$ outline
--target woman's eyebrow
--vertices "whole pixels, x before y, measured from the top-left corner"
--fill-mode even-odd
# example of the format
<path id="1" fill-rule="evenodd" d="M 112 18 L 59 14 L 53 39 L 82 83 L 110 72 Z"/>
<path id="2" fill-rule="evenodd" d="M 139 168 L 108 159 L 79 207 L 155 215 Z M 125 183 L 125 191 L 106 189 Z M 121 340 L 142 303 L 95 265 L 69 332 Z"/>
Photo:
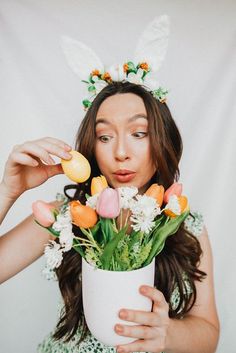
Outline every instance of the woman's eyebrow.
<path id="1" fill-rule="evenodd" d="M 141 119 L 146 119 L 147 121 L 147 116 L 143 114 L 135 114 L 135 115 L 129 118 L 128 121 L 128 122 L 132 122 L 137 120 L 138 119 L 143 118 Z M 97 126 L 99 123 L 108 124 L 106 125 L 111 125 L 111 123 L 107 120 L 104 118 L 98 118 L 96 121 L 95 125 Z"/>

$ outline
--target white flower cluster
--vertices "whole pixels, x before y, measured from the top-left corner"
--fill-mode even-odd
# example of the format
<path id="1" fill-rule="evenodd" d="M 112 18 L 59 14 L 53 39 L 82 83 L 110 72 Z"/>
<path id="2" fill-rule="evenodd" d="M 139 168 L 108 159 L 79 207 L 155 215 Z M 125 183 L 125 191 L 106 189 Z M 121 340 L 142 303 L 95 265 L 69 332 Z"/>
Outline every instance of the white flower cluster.
<path id="1" fill-rule="evenodd" d="M 135 231 L 141 231 L 145 233 L 149 233 L 155 225 L 155 224 L 154 220 L 157 215 L 161 214 L 161 210 L 157 203 L 155 199 L 146 195 L 137 195 L 135 200 L 132 204 L 130 208 L 132 213 L 131 220 L 134 224 L 132 226 Z"/>
<path id="2" fill-rule="evenodd" d="M 178 199 L 179 198 L 175 195 L 171 195 L 169 200 L 166 206 L 165 205 L 165 209 L 167 209 L 171 211 L 176 215 L 181 215 L 181 209 Z"/>
<path id="3" fill-rule="evenodd" d="M 56 220 L 53 224 L 52 227 L 55 231 L 60 232 L 59 239 L 59 244 L 52 239 L 46 246 L 44 252 L 46 258 L 47 266 L 51 269 L 58 268 L 62 261 L 63 257 L 63 253 L 68 251 L 72 249 L 74 235 L 72 231 L 72 225 L 70 213 L 68 206 L 63 212 L 58 214 Z"/>
<path id="4" fill-rule="evenodd" d="M 120 207 L 124 209 L 126 209 L 131 208 L 131 204 L 132 206 L 134 195 L 135 197 L 138 193 L 138 189 L 135 187 L 120 187 L 119 189 L 118 187 L 120 198 Z"/>

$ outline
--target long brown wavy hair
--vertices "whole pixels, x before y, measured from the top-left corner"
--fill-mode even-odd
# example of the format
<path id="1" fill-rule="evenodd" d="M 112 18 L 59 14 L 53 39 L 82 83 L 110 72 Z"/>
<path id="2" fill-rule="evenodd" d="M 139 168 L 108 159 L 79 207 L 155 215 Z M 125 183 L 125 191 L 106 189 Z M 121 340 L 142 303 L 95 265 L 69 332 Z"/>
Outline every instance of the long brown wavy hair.
<path id="1" fill-rule="evenodd" d="M 124 82 L 113 82 L 105 87 L 96 97 L 92 105 L 87 112 L 78 130 L 75 149 L 81 153 L 89 160 L 92 170 L 90 179 L 82 185 L 67 185 L 63 190 L 69 199 L 78 199 L 85 203 L 85 193 L 90 194 L 90 186 L 91 178 L 101 174 L 95 158 L 94 145 L 96 139 L 95 128 L 96 115 L 101 104 L 107 97 L 117 94 L 133 93 L 142 98 L 147 112 L 149 134 L 151 149 L 151 154 L 157 171 L 150 182 L 161 184 L 166 189 L 179 178 L 179 170 L 178 166 L 182 152 L 182 140 L 178 129 L 173 119 L 166 103 L 162 103 L 155 99 L 150 92 L 140 85 Z M 196 299 L 196 291 L 195 280 L 201 281 L 207 275 L 198 269 L 200 258 L 202 251 L 198 239 L 181 226 L 175 235 L 168 237 L 164 249 L 156 258 L 155 285 L 164 295 L 166 300 L 170 305 L 169 314 L 170 318 L 181 318 L 192 308 Z M 54 334 L 54 338 L 69 341 L 75 334 L 79 326 L 83 330 L 79 342 L 81 342 L 89 332 L 83 314 L 81 274 L 81 256 L 73 249 L 64 254 L 63 263 L 56 271 L 58 277 L 59 285 L 65 304 Z M 170 301 L 171 295 L 176 287 L 179 289 L 180 299 L 177 307 L 172 307 Z M 79 234 L 80 230 L 73 225 L 74 234 Z M 68 194 L 69 189 L 75 189 L 73 197 Z M 192 294 L 187 290 L 187 286 L 191 287 Z"/>

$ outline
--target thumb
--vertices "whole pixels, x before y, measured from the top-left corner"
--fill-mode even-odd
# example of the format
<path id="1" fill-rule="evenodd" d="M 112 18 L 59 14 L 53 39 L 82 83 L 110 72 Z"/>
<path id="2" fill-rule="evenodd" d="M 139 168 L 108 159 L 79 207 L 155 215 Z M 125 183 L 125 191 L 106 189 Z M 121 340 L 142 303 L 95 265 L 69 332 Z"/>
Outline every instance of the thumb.
<path id="1" fill-rule="evenodd" d="M 64 174 L 64 172 L 62 168 L 61 164 L 56 164 L 54 165 L 48 165 L 46 166 L 46 170 L 48 177 L 49 178 L 50 178 L 56 175 L 60 174 Z"/>

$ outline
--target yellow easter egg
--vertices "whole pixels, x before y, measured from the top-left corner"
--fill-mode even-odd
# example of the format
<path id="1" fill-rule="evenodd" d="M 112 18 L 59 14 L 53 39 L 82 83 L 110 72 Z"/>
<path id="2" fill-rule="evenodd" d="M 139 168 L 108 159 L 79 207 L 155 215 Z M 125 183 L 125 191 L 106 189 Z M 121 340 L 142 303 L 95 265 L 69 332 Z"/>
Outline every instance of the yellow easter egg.
<path id="1" fill-rule="evenodd" d="M 69 152 L 72 156 L 73 157 L 69 160 L 61 159 L 61 162 L 62 168 L 66 176 L 73 181 L 78 183 L 82 183 L 86 181 L 90 176 L 91 172 L 91 168 L 89 163 L 87 159 L 80 153 L 76 151 L 73 150 Z"/>

